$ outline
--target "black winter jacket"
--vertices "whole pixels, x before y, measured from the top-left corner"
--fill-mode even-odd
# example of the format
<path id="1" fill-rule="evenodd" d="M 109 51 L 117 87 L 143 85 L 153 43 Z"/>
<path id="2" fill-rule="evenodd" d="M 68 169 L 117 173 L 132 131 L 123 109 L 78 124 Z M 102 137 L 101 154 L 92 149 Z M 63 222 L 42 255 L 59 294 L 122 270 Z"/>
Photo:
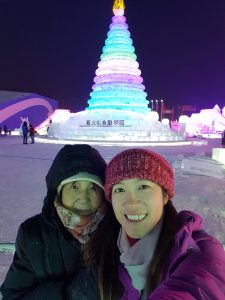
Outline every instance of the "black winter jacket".
<path id="1" fill-rule="evenodd" d="M 77 272 L 81 265 L 80 244 L 77 240 L 73 238 L 71 234 L 62 228 L 59 230 L 49 225 L 44 219 L 42 213 L 27 220 L 20 225 L 16 241 L 16 250 L 12 264 L 8 272 L 4 282 L 1 288 L 3 299 L 8 300 L 14 299 L 39 300 L 50 299 L 54 300 L 65 299 L 65 293 L 67 285 Z"/>
<path id="2" fill-rule="evenodd" d="M 14 255 L 13 262 L 0 289 L 4 300 L 22 299 L 25 300 L 57 300 L 66 299 L 67 288 L 72 280 L 77 274 L 82 264 L 81 253 L 81 245 L 63 226 L 58 216 L 54 205 L 54 201 L 58 185 L 65 179 L 79 172 L 87 172 L 97 175 L 104 181 L 104 172 L 106 167 L 106 163 L 97 150 L 88 145 L 65 145 L 59 152 L 55 158 L 46 177 L 47 195 L 44 200 L 44 205 L 41 214 L 32 217 L 21 224 L 19 228 L 16 240 L 16 250 Z"/>

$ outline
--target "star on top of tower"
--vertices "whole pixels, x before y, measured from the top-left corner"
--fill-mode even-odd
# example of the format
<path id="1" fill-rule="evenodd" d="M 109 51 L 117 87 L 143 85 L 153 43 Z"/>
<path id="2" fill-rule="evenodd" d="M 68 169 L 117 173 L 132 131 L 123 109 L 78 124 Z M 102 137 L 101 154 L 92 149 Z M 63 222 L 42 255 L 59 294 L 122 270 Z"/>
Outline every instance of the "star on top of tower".
<path id="1" fill-rule="evenodd" d="M 124 2 L 124 0 L 115 0 L 114 3 L 113 7 L 113 11 L 119 9 L 123 9 L 123 11 L 125 7 Z"/>

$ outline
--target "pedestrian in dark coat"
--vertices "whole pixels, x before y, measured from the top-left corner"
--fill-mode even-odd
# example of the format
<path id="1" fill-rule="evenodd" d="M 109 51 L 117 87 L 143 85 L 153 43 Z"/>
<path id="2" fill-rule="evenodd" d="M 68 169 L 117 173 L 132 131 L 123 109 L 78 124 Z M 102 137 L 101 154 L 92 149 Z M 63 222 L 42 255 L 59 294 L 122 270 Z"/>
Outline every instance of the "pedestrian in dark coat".
<path id="1" fill-rule="evenodd" d="M 96 232 L 95 254 L 91 251 L 91 247 L 84 249 L 84 255 L 87 268 L 82 269 L 79 275 L 72 282 L 70 289 L 70 299 L 95 300 L 172 300 L 225 300 L 225 252 L 218 240 L 204 231 L 201 217 L 193 212 L 188 211 L 176 212 L 171 200 L 174 195 L 174 178 L 172 168 L 164 158 L 155 152 L 137 148 L 123 151 L 115 156 L 109 163 L 106 170 L 105 185 L 105 193 L 107 200 L 111 202 L 116 218 L 111 215 L 111 220 L 107 220 L 109 224 L 105 232 Z M 82 282 L 86 282 L 87 289 L 83 289 Z M 117 219 L 120 226 L 114 225 Z"/>
<path id="2" fill-rule="evenodd" d="M 27 144 L 27 140 L 28 134 L 29 131 L 28 126 L 26 121 L 24 121 L 22 127 L 23 140 L 23 144 Z"/>
<path id="3" fill-rule="evenodd" d="M 34 144 L 35 140 L 34 142 L 35 133 L 35 129 L 32 124 L 30 124 L 29 129 L 30 136 L 31 140 L 31 144 Z"/>
<path id="4" fill-rule="evenodd" d="M 105 201 L 103 190 L 104 178 L 104 174 L 106 163 L 98 151 L 89 145 L 66 145 L 59 152 L 55 158 L 46 177 L 47 195 L 44 200 L 43 208 L 41 213 L 24 221 L 19 228 L 16 240 L 16 249 L 12 264 L 1 287 L 1 292 L 4 300 L 16 299 L 37 300 L 43 299 L 62 300 L 66 299 L 67 286 L 77 273 L 82 264 L 81 251 L 81 246 L 87 242 L 102 220 L 107 210 L 107 205 Z"/>
<path id="5" fill-rule="evenodd" d="M 6 125 L 5 124 L 3 130 L 4 132 L 4 136 L 7 136 L 8 130 Z"/>

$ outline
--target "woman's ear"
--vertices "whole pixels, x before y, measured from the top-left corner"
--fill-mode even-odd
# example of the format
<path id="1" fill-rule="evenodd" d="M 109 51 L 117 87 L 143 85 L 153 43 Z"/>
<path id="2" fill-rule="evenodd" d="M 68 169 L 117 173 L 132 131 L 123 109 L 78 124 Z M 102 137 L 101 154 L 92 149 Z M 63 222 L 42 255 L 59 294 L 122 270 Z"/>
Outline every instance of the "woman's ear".
<path id="1" fill-rule="evenodd" d="M 169 198 L 167 194 L 165 198 L 164 196 L 164 205 L 166 205 L 169 200 Z"/>
<path id="2" fill-rule="evenodd" d="M 169 200 L 169 198 L 167 193 L 163 188 L 163 204 L 166 205 Z"/>

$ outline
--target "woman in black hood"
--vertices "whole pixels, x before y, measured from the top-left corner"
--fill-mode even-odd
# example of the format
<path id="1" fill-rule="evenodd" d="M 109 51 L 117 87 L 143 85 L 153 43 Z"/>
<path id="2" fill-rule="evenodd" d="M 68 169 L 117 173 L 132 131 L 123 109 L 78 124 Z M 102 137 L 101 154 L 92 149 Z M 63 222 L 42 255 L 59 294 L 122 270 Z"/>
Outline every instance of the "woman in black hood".
<path id="1" fill-rule="evenodd" d="M 16 240 L 16 249 L 13 260 L 1 289 L 3 299 L 55 299 L 65 299 L 67 287 L 72 279 L 78 272 L 82 264 L 81 245 L 86 243 L 95 231 L 107 212 L 107 205 L 104 198 L 103 188 L 106 163 L 98 151 L 89 145 L 66 145 L 58 152 L 46 177 L 47 195 L 44 200 L 43 208 L 41 213 L 26 220 L 20 225 Z"/>

